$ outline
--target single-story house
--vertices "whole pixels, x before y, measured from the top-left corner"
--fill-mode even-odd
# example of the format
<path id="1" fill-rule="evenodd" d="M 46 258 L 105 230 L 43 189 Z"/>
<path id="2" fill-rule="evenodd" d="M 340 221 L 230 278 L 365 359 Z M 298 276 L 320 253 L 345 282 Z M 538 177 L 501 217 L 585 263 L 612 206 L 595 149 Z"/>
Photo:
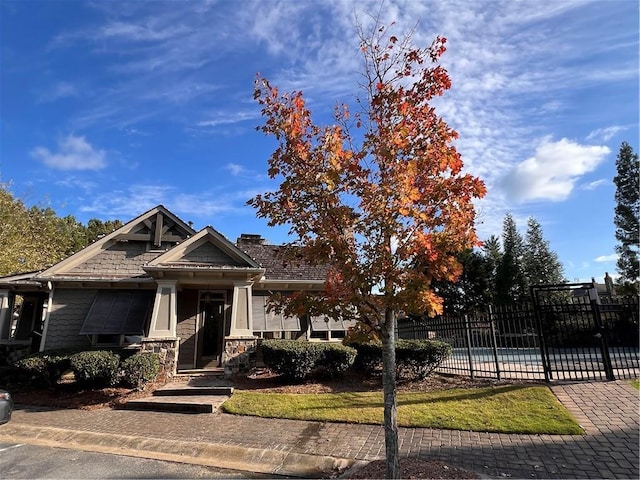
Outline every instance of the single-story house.
<path id="1" fill-rule="evenodd" d="M 277 254 L 280 247 L 267 244 L 260 235 L 242 234 L 234 244 L 209 225 L 198 232 L 160 204 L 125 224 L 120 228 L 46 270 L 0 278 L 0 349 L 10 361 L 29 352 L 65 348 L 127 347 L 162 353 L 166 374 L 201 369 L 224 369 L 228 372 L 248 366 L 259 338 L 279 338 L 318 341 L 341 340 L 350 324 L 323 318 L 289 317 L 267 311 L 267 298 L 273 292 L 291 292 L 303 290 L 321 290 L 324 286 L 326 270 L 299 262 L 287 262 Z"/>

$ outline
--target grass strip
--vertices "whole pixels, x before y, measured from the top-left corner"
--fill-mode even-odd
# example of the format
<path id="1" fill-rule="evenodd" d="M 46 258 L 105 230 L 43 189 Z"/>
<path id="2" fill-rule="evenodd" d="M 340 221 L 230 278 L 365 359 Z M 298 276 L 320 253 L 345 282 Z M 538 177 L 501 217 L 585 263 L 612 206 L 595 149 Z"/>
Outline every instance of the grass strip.
<path id="1" fill-rule="evenodd" d="M 488 432 L 538 434 L 583 434 L 581 427 L 546 386 L 501 386 L 476 389 L 458 389 L 432 392 L 410 393 L 397 393 L 399 426 Z M 359 392 L 327 394 L 293 394 L 259 393 L 237 390 L 221 408 L 228 413 L 261 417 L 349 423 L 383 424 L 383 401 L 381 392 Z"/>

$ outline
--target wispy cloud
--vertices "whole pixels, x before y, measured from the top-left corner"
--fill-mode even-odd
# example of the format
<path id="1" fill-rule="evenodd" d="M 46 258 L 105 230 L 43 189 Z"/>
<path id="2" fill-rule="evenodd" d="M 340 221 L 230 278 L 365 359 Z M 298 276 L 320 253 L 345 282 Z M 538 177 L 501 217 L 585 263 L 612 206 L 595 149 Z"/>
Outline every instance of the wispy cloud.
<path id="1" fill-rule="evenodd" d="M 587 146 L 576 143 L 565 138 L 555 142 L 545 139 L 537 149 L 535 155 L 515 166 L 504 178 L 503 185 L 510 197 L 519 202 L 539 200 L 562 201 L 569 197 L 578 179 L 585 174 L 594 170 L 606 157 L 611 152 L 607 146 Z"/>
<path id="2" fill-rule="evenodd" d="M 86 108 L 75 116 L 74 129 L 89 126 L 136 128 L 137 124 L 158 118 L 182 125 L 194 137 L 212 134 L 235 135 L 246 132 L 244 125 L 258 117 L 258 106 L 249 103 L 254 72 L 260 71 L 282 90 L 303 90 L 315 117 L 328 115 L 337 101 L 352 102 L 359 91 L 361 60 L 355 28 L 355 16 L 365 29 L 372 24 L 371 14 L 380 13 L 380 20 L 402 34 L 415 26 L 414 43 L 427 46 L 438 33 L 448 37 L 448 50 L 442 59 L 454 85 L 436 105 L 440 114 L 461 134 L 457 144 L 468 171 L 483 178 L 489 187 L 488 197 L 478 204 L 486 225 L 498 223 L 514 198 L 522 203 L 530 200 L 553 201 L 565 200 L 584 173 L 595 170 L 605 154 L 602 150 L 566 140 L 566 144 L 545 140 L 532 155 L 532 146 L 552 133 L 558 138 L 569 135 L 564 128 L 572 96 L 612 81 L 603 76 L 599 54 L 611 56 L 637 47 L 637 38 L 617 32 L 618 19 L 581 0 L 557 2 L 470 2 L 466 1 L 426 2 L 404 1 L 266 2 L 245 0 L 241 9 L 225 2 L 176 4 L 139 2 L 128 4 L 101 2 L 92 5 L 104 13 L 103 20 L 90 28 L 59 34 L 50 47 L 61 50 L 87 44 L 93 60 L 109 59 L 99 69 L 105 84 L 97 87 Z M 609 127 L 576 135 L 600 146 L 623 128 L 611 121 Z M 621 61 L 605 71 L 619 81 L 637 78 L 637 65 Z M 568 158 L 552 163 L 562 153 L 580 153 L 578 166 L 572 169 Z M 602 37 L 592 35 L 593 26 L 606 24 L 611 34 L 604 43 Z M 232 58 L 237 68 L 220 72 L 220 65 L 229 65 Z M 576 9 L 580 9 L 579 21 L 574 21 Z M 505 172 L 511 172 L 506 183 Z"/>
<path id="3" fill-rule="evenodd" d="M 34 148 L 31 152 L 32 156 L 40 160 L 49 167 L 62 170 L 100 170 L 107 166 L 106 158 L 106 154 L 104 150 L 96 149 L 86 141 L 85 137 L 71 134 L 63 138 L 58 141 L 58 150 L 54 152 L 45 147 L 39 146 Z"/>
<path id="4" fill-rule="evenodd" d="M 593 260 L 596 262 L 601 263 L 603 263 L 614 262 L 618 260 L 618 255 L 616 254 L 609 254 L 611 255 L 607 255 L 599 256 Z"/>
<path id="5" fill-rule="evenodd" d="M 611 181 L 607 179 L 599 179 L 588 183 L 581 186 L 582 189 L 587 190 L 594 190 L 600 187 L 611 183 Z"/>
<path id="6" fill-rule="evenodd" d="M 239 214 L 253 213 L 245 207 L 246 200 L 251 197 L 254 193 L 240 190 L 232 192 L 213 191 L 181 193 L 171 186 L 161 185 L 138 184 L 129 186 L 123 189 L 115 189 L 110 192 L 95 196 L 93 201 L 82 206 L 79 210 L 85 213 L 96 213 L 123 218 L 130 218 L 140 214 L 141 212 L 162 204 L 177 214 L 193 217 L 210 219 L 222 214 L 232 212 Z"/>
<path id="7" fill-rule="evenodd" d="M 61 81 L 56 83 L 48 90 L 41 92 L 38 101 L 42 103 L 53 102 L 63 98 L 73 97 L 77 97 L 80 93 L 77 87 L 73 84 L 65 81 Z"/>
<path id="8" fill-rule="evenodd" d="M 217 113 L 210 116 L 213 118 L 197 122 L 197 127 L 212 128 L 224 125 L 234 124 L 250 120 L 259 119 L 259 112 L 255 109 L 250 109 L 252 110 L 240 111 L 231 113 L 226 111 Z"/>
<path id="9" fill-rule="evenodd" d="M 73 176 L 64 175 L 66 177 L 55 180 L 55 184 L 72 190 L 81 190 L 87 193 L 95 190 L 99 183 L 93 181 L 80 178 Z"/>
<path id="10" fill-rule="evenodd" d="M 627 127 L 621 126 L 612 126 L 595 130 L 589 133 L 586 138 L 587 141 L 601 141 L 606 142 L 610 140 L 619 133 L 628 129 Z"/>

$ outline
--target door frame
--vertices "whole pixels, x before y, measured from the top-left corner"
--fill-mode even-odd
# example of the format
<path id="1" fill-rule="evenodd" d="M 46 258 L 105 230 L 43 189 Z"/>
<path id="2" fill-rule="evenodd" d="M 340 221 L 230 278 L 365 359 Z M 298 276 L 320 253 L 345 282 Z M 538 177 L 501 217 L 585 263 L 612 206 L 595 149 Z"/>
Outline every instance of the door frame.
<path id="1" fill-rule="evenodd" d="M 222 365 L 222 354 L 224 350 L 224 336 L 227 311 L 229 305 L 227 301 L 227 290 L 217 290 L 207 289 L 205 290 L 199 290 L 198 294 L 196 320 L 196 329 L 194 355 L 194 368 L 199 369 L 203 367 L 198 367 L 199 362 L 202 358 L 201 331 L 204 327 L 204 309 L 201 307 L 207 294 L 213 296 L 212 301 L 222 301 L 223 305 L 222 320 L 218 326 L 220 334 L 220 357 L 219 364 Z"/>

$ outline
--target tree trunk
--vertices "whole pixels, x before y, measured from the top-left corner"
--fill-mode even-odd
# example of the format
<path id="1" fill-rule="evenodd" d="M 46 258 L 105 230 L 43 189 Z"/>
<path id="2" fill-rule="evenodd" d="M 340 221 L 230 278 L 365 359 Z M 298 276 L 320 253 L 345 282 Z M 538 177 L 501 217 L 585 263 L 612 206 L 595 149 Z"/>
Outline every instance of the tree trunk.
<path id="1" fill-rule="evenodd" d="M 388 307 L 385 311 L 385 319 L 382 331 L 383 381 L 384 411 L 385 444 L 386 450 L 386 478 L 391 479 L 398 479 L 400 474 L 399 461 L 398 430 L 397 421 L 396 380 L 395 335 L 395 316 L 393 311 Z"/>

